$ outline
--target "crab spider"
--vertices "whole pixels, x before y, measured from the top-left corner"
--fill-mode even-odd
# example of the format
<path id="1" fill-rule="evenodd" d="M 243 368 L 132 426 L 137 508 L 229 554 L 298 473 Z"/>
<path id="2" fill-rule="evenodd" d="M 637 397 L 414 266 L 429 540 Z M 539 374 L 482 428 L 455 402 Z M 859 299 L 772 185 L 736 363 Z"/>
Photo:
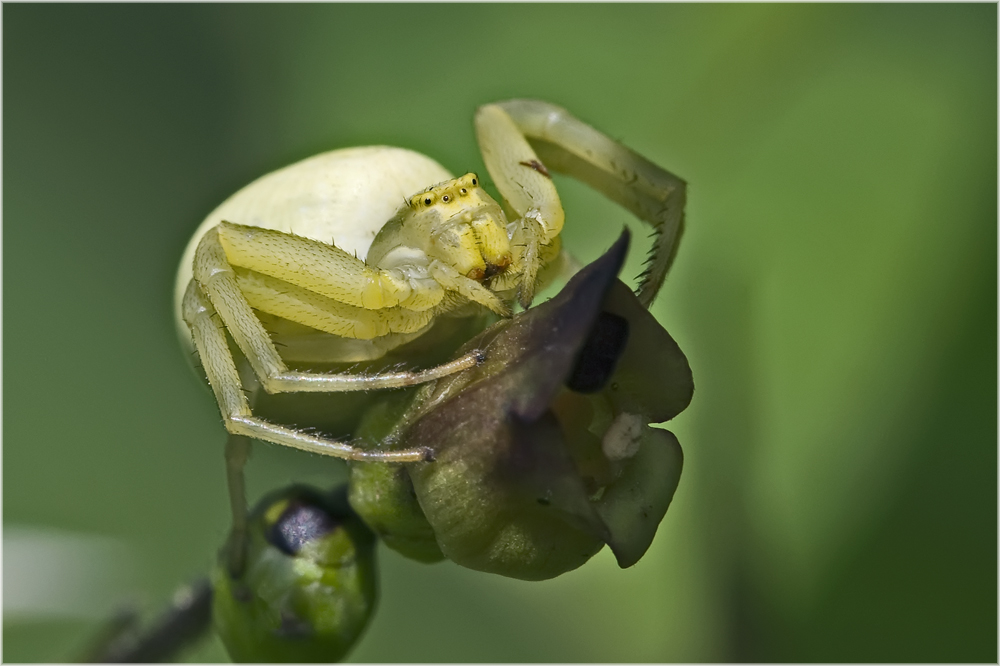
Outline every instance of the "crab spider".
<path id="1" fill-rule="evenodd" d="M 324 153 L 264 176 L 233 195 L 204 220 L 186 249 L 178 273 L 175 301 L 183 341 L 198 354 L 230 435 L 230 466 L 242 467 L 232 442 L 252 438 L 343 458 L 403 462 L 427 459 L 426 450 L 366 451 L 298 429 L 278 425 L 254 414 L 250 404 L 259 393 L 360 391 L 416 385 L 471 367 L 483 358 L 478 351 L 425 370 L 364 374 L 315 372 L 315 364 L 372 361 L 429 333 L 438 317 L 461 317 L 488 310 L 507 317 L 514 300 L 528 308 L 537 288 L 566 264 L 558 242 L 565 215 L 548 170 L 566 173 L 588 183 L 653 227 L 655 241 L 637 294 L 644 305 L 651 304 L 669 267 L 684 218 L 685 182 L 553 105 L 535 100 L 513 100 L 479 107 L 474 121 L 485 165 L 502 199 L 499 203 L 484 191 L 476 173 L 455 178 L 430 158 L 403 149 L 383 147 L 354 148 Z"/>

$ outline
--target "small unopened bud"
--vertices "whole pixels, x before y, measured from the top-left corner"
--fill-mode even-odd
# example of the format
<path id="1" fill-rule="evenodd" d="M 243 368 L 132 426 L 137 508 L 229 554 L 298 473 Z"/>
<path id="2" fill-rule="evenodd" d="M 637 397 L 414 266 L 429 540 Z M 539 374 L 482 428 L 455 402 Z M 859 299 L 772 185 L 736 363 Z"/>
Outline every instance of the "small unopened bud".
<path id="1" fill-rule="evenodd" d="M 246 542 L 246 562 L 243 570 L 235 578 L 228 569 L 229 555 L 224 548 L 214 574 L 213 622 L 232 660 L 239 662 L 332 662 L 341 660 L 362 634 L 373 612 L 377 596 L 377 575 L 374 555 L 375 537 L 350 509 L 342 490 L 327 494 L 302 486 L 292 486 L 266 496 L 252 512 Z M 226 548 L 234 547 L 235 539 Z"/>

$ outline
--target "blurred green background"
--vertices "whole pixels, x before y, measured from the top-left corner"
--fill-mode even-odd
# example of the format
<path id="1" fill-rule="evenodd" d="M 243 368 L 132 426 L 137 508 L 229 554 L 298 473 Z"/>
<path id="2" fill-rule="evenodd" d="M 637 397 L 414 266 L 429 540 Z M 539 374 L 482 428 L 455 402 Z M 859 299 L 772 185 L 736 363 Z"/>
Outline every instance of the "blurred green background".
<path id="1" fill-rule="evenodd" d="M 113 538 L 132 553 L 101 604 L 134 597 L 150 610 L 164 604 L 177 584 L 207 570 L 227 528 L 220 420 L 213 400 L 194 378 L 175 338 L 170 295 L 176 262 L 194 226 L 223 198 L 264 172 L 330 148 L 379 143 L 408 147 L 431 155 L 454 172 L 483 169 L 470 124 L 477 104 L 519 96 L 553 101 L 689 181 L 688 227 L 674 268 L 654 309 L 691 359 L 697 387 L 693 406 L 672 424 L 687 454 L 680 489 L 648 555 L 631 570 L 619 570 L 607 551 L 577 571 L 545 583 L 518 582 L 441 564 L 426 567 L 382 549 L 383 605 L 352 661 L 986 661 L 997 660 L 997 5 L 298 5 L 7 5 L 3 7 L 3 261 L 4 328 L 3 514 L 5 531 L 42 527 Z M 6 600 L 2 655 L 6 662 L 70 659 L 98 624 L 96 618 L 25 619 Z M 590 260 L 615 238 L 627 214 L 577 183 L 558 180 L 567 212 L 566 246 Z M 253 496 L 296 478 L 327 485 L 342 474 L 336 461 L 258 445 L 249 473 Z M 223 661 L 225 654 L 213 638 L 187 658 Z M 6 558 L 5 581 L 21 576 Z"/>

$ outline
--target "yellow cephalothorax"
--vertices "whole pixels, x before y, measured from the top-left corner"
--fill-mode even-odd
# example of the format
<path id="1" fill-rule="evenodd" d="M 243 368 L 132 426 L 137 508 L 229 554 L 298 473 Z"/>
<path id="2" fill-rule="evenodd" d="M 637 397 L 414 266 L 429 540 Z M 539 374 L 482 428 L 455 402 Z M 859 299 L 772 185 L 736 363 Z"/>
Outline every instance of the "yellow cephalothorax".
<path id="1" fill-rule="evenodd" d="M 515 301 L 528 308 L 538 287 L 570 263 L 560 248 L 564 212 L 549 171 L 563 172 L 591 185 L 653 227 L 655 241 L 637 296 L 648 307 L 664 279 L 682 223 L 685 194 L 684 182 L 553 105 L 533 100 L 515 100 L 479 107 L 474 124 L 485 165 L 500 196 L 491 198 L 474 172 L 456 178 L 432 159 L 408 150 L 380 146 L 346 149 L 318 155 L 260 178 L 230 197 L 204 220 L 185 251 L 178 274 L 175 301 L 183 341 L 197 352 L 232 438 L 253 438 L 343 458 L 400 461 L 421 460 L 425 451 L 361 451 L 345 443 L 270 422 L 250 408 L 262 395 L 295 392 L 332 393 L 410 386 L 451 374 L 481 362 L 482 350 L 426 370 L 369 374 L 329 371 L 339 363 L 371 362 L 389 355 L 406 361 L 426 359 L 439 323 L 489 312 L 508 317 Z"/>
<path id="2" fill-rule="evenodd" d="M 409 199 L 407 206 L 401 207 L 397 214 L 382 227 L 369 249 L 368 261 L 386 268 L 409 264 L 428 265 L 437 262 L 450 267 L 466 278 L 480 282 L 506 270 L 512 263 L 511 247 L 507 233 L 507 220 L 499 204 L 480 187 L 477 175 L 471 173 L 429 187 Z M 504 305 L 479 301 L 504 315 Z"/>

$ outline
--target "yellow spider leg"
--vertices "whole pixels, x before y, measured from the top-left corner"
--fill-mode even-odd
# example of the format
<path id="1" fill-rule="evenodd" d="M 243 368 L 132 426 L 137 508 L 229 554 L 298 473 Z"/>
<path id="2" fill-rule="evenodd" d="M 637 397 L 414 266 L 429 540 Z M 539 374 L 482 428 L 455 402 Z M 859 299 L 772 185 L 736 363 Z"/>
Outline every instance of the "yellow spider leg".
<path id="1" fill-rule="evenodd" d="M 293 429 L 273 424 L 252 415 L 248 402 L 243 392 L 237 369 L 226 340 L 222 323 L 216 317 L 211 303 L 193 280 L 185 294 L 182 309 L 184 318 L 191 328 L 195 345 L 219 405 L 226 428 L 229 433 L 271 442 L 315 453 L 353 460 L 392 462 L 407 462 L 427 460 L 431 453 L 425 448 L 399 451 L 365 451 L 340 442 L 318 437 Z"/>
<path id="2" fill-rule="evenodd" d="M 557 238 L 564 224 L 564 214 L 558 194 L 545 167 L 539 159 L 521 131 L 507 113 L 498 105 L 486 105 L 477 110 L 475 121 L 477 136 L 485 164 L 502 196 L 518 216 L 512 238 L 515 256 L 511 272 L 519 276 L 518 299 L 522 306 L 528 308 L 534 296 L 542 246 Z"/>
<path id="3" fill-rule="evenodd" d="M 423 280 L 417 287 L 403 276 L 368 265 L 363 261 L 332 245 L 278 231 L 223 222 L 217 228 L 217 235 L 230 263 L 272 276 L 330 298 L 359 308 L 378 309 L 400 305 L 414 309 L 428 309 L 441 300 L 443 292 L 438 285 Z"/>
<path id="4" fill-rule="evenodd" d="M 543 289 L 557 280 L 568 280 L 583 268 L 582 264 L 566 251 L 558 248 L 553 254 L 550 249 L 554 243 L 543 247 L 542 260 L 542 266 L 540 270 L 537 284 L 539 289 Z"/>
<path id="5" fill-rule="evenodd" d="M 430 263 L 431 276 L 447 290 L 456 292 L 469 300 L 483 305 L 499 315 L 506 317 L 510 316 L 510 310 L 504 302 L 492 291 L 480 283 L 461 274 L 452 267 L 440 261 L 434 260 Z"/>
<path id="6" fill-rule="evenodd" d="M 525 217 L 521 225 L 515 228 L 512 238 L 512 244 L 519 250 L 518 255 L 514 262 L 514 272 L 521 274 L 521 279 L 518 289 L 518 300 L 525 309 L 529 307 L 533 299 L 537 282 L 538 271 L 541 264 L 541 250 L 545 243 L 545 232 L 541 225 L 535 218 Z"/>
<path id="7" fill-rule="evenodd" d="M 329 392 L 382 389 L 410 386 L 434 380 L 473 366 L 481 361 L 481 352 L 475 351 L 443 365 L 417 372 L 395 372 L 370 375 L 342 373 L 338 374 L 324 374 L 290 371 L 281 359 L 267 333 L 239 288 L 233 268 L 229 264 L 217 235 L 211 231 L 203 237 L 196 250 L 194 262 L 194 279 L 207 298 L 226 326 L 237 345 L 246 357 L 267 393 L 312 391 Z M 220 399 L 220 406 L 237 403 L 224 402 Z M 262 437 L 270 441 L 277 441 L 268 437 Z"/>
<path id="8" fill-rule="evenodd" d="M 232 517 L 232 524 L 229 547 L 228 564 L 230 574 L 235 577 L 241 576 L 244 568 L 246 555 L 246 544 L 249 524 L 244 471 L 250 452 L 250 439 L 240 435 L 229 434 L 225 451 L 227 481 Z"/>
<path id="9" fill-rule="evenodd" d="M 590 185 L 652 226 L 656 235 L 643 278 L 637 291 L 641 303 L 648 307 L 661 287 L 672 261 L 683 226 L 687 184 L 683 180 L 653 163 L 576 118 L 560 107 L 536 100 L 510 100 L 495 105 L 502 108 L 528 140 L 547 167 L 569 175 Z"/>
<path id="10" fill-rule="evenodd" d="M 511 243 L 514 255 L 510 270 L 493 278 L 489 287 L 497 293 L 520 287 L 519 300 L 525 296 L 524 286 L 530 283 L 536 291 L 543 288 L 561 275 L 569 276 L 579 270 L 580 265 L 572 261 L 562 250 L 561 236 L 556 236 L 550 243 L 545 243 L 536 222 L 534 225 L 526 224 L 518 226 L 515 230 Z M 522 278 L 529 269 L 537 273 L 537 277 L 532 276 L 530 281 Z M 529 304 L 534 293 L 527 293 Z M 534 231 L 534 239 L 526 237 Z"/>
<path id="11" fill-rule="evenodd" d="M 236 267 L 235 272 L 238 286 L 252 308 L 296 322 L 315 329 L 343 337 L 366 340 L 394 333 L 413 333 L 427 326 L 433 318 L 434 310 L 416 312 L 399 307 L 370 310 L 345 304 L 281 280 L 246 269 Z"/>
<path id="12" fill-rule="evenodd" d="M 522 132 L 508 114 L 499 106 L 491 104 L 480 107 L 474 117 L 477 137 L 485 164 L 502 196 L 520 217 L 534 217 L 543 229 L 546 242 L 558 235 L 563 228 L 564 214 L 558 194 L 547 172 Z"/>

